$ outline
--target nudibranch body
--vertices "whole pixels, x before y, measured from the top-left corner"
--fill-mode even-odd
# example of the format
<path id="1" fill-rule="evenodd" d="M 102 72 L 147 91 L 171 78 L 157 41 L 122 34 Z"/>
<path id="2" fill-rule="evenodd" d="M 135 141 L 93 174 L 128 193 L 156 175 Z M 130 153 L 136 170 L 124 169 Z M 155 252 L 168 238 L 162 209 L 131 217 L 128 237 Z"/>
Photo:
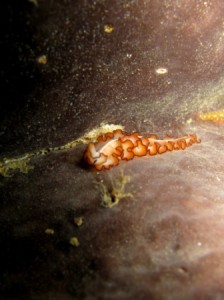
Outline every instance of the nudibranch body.
<path id="1" fill-rule="evenodd" d="M 87 163 L 95 167 L 99 171 L 110 168 L 119 164 L 120 160 L 125 160 L 127 161 L 132 159 L 136 156 L 140 157 L 148 154 L 150 156 L 164 153 L 168 151 L 185 149 L 185 148 L 190 146 L 194 143 L 200 143 L 200 141 L 195 135 L 191 134 L 184 136 L 180 138 L 173 138 L 169 136 L 165 136 L 163 140 L 159 139 L 156 135 L 150 135 L 145 137 L 136 132 L 131 134 L 128 134 L 119 129 L 112 132 L 107 133 L 98 137 L 97 143 L 90 143 L 84 153 L 84 158 Z"/>

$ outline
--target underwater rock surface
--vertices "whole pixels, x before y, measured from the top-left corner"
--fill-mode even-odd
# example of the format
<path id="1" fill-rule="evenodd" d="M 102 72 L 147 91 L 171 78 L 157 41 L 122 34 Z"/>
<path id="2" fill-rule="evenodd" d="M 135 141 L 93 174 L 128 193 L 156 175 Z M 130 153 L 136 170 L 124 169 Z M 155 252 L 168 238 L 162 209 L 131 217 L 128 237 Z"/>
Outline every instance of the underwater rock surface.
<path id="1" fill-rule="evenodd" d="M 15 157 L 44 148 L 62 145 L 79 138 L 102 123 L 122 125 L 127 132 L 138 131 L 144 135 L 151 134 L 179 136 L 194 133 L 203 141 L 184 150 L 168 152 L 163 155 L 145 156 L 121 163 L 108 171 L 97 172 L 83 164 L 83 154 L 87 145 L 79 144 L 74 148 L 32 158 L 30 162 L 34 167 L 26 174 L 14 170 L 12 177 L 0 177 L 0 266 L 0 299 L 29 299 L 33 300 L 52 299 L 173 299 L 222 299 L 224 295 L 224 258 L 223 243 L 224 193 L 223 188 L 224 174 L 223 163 L 224 125 L 198 119 L 197 114 L 224 109 L 223 66 L 224 31 L 222 13 L 224 6 L 221 1 L 142 1 L 44 1 L 5 2 L 1 12 L 3 52 L 3 64 L 1 74 L 1 89 L 6 95 L 2 102 L 0 129 L 1 138 L 0 143 L 1 158 Z"/>

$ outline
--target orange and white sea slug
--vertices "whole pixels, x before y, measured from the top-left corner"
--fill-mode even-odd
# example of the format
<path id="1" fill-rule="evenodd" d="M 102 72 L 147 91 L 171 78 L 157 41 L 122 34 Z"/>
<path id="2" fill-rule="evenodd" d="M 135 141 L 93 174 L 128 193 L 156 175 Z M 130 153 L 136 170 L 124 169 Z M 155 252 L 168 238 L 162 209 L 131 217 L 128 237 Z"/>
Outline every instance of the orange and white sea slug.
<path id="1" fill-rule="evenodd" d="M 140 156 L 161 154 L 168 151 L 185 149 L 185 148 L 190 146 L 194 143 L 200 143 L 200 141 L 195 135 L 191 134 L 184 136 L 180 138 L 173 138 L 169 136 L 165 136 L 163 140 L 159 139 L 156 135 L 142 136 L 137 132 L 129 134 L 126 133 L 121 130 L 116 130 L 99 136 L 96 143 L 90 143 L 84 153 L 84 158 L 87 163 L 95 167 L 99 171 L 110 168 L 119 164 L 120 160 L 125 160 L 127 161 L 133 159 L 135 156 L 142 157 Z"/>

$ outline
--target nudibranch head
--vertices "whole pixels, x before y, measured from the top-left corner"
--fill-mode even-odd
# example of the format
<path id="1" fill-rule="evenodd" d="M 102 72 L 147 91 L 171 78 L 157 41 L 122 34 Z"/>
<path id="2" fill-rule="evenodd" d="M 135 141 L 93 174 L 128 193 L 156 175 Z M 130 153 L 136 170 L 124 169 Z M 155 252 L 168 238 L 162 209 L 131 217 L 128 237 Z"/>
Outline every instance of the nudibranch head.
<path id="1" fill-rule="evenodd" d="M 90 143 L 84 153 L 84 159 L 88 164 L 93 166 L 100 171 L 105 169 L 109 169 L 113 166 L 118 165 L 120 160 L 131 160 L 136 156 L 140 157 L 148 154 L 151 155 L 161 154 L 169 151 L 178 150 L 182 150 L 190 146 L 195 143 L 200 143 L 200 139 L 197 139 L 196 135 L 187 135 L 183 137 L 179 138 L 173 138 L 169 136 L 165 136 L 163 140 L 158 139 L 157 135 L 152 135 L 144 137 L 137 133 L 128 134 L 120 130 L 115 130 L 115 131 L 107 133 L 98 137 L 97 143 Z"/>

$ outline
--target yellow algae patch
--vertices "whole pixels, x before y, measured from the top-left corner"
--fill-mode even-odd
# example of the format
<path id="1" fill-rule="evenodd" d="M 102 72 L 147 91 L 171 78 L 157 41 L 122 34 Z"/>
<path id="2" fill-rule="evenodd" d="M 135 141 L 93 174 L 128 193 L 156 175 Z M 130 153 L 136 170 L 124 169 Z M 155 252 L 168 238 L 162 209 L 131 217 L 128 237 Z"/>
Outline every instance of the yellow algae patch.
<path id="1" fill-rule="evenodd" d="M 77 237 L 71 237 L 69 242 L 72 246 L 77 247 L 81 244 L 80 243 Z"/>
<path id="2" fill-rule="evenodd" d="M 114 26 L 110 23 L 106 24 L 104 26 L 104 32 L 108 33 L 112 33 L 114 30 Z"/>
<path id="3" fill-rule="evenodd" d="M 198 114 L 199 119 L 203 121 L 211 121 L 215 123 L 217 123 L 224 124 L 224 109 L 219 110 L 205 113 L 202 113 Z"/>
<path id="4" fill-rule="evenodd" d="M 84 224 L 82 223 L 84 222 L 83 219 L 83 217 L 76 217 L 74 219 L 74 223 L 79 227 Z"/>
<path id="5" fill-rule="evenodd" d="M 90 131 L 85 134 L 81 137 L 76 140 L 75 140 L 64 145 L 67 148 L 71 148 L 77 145 L 78 144 L 87 144 L 91 142 L 96 142 L 99 135 L 105 134 L 114 130 L 119 129 L 124 130 L 124 128 L 122 125 L 118 125 L 112 124 L 101 123 L 99 126 L 94 128 Z"/>
<path id="6" fill-rule="evenodd" d="M 37 58 L 37 62 L 40 64 L 45 64 L 43 65 L 47 64 L 47 60 L 48 62 L 47 57 L 46 55 L 42 55 Z"/>
<path id="7" fill-rule="evenodd" d="M 26 155 L 21 157 L 9 159 L 3 159 L 3 161 L 0 161 L 0 174 L 4 177 L 9 177 L 13 175 L 9 173 L 12 171 L 15 170 L 19 170 L 19 172 L 24 173 L 28 173 L 28 171 L 34 168 L 33 166 L 29 165 L 30 161 L 30 156 L 28 155 Z"/>
<path id="8" fill-rule="evenodd" d="M 49 235 L 53 235 L 55 233 L 54 229 L 50 228 L 47 228 L 45 231 L 46 234 Z"/>

